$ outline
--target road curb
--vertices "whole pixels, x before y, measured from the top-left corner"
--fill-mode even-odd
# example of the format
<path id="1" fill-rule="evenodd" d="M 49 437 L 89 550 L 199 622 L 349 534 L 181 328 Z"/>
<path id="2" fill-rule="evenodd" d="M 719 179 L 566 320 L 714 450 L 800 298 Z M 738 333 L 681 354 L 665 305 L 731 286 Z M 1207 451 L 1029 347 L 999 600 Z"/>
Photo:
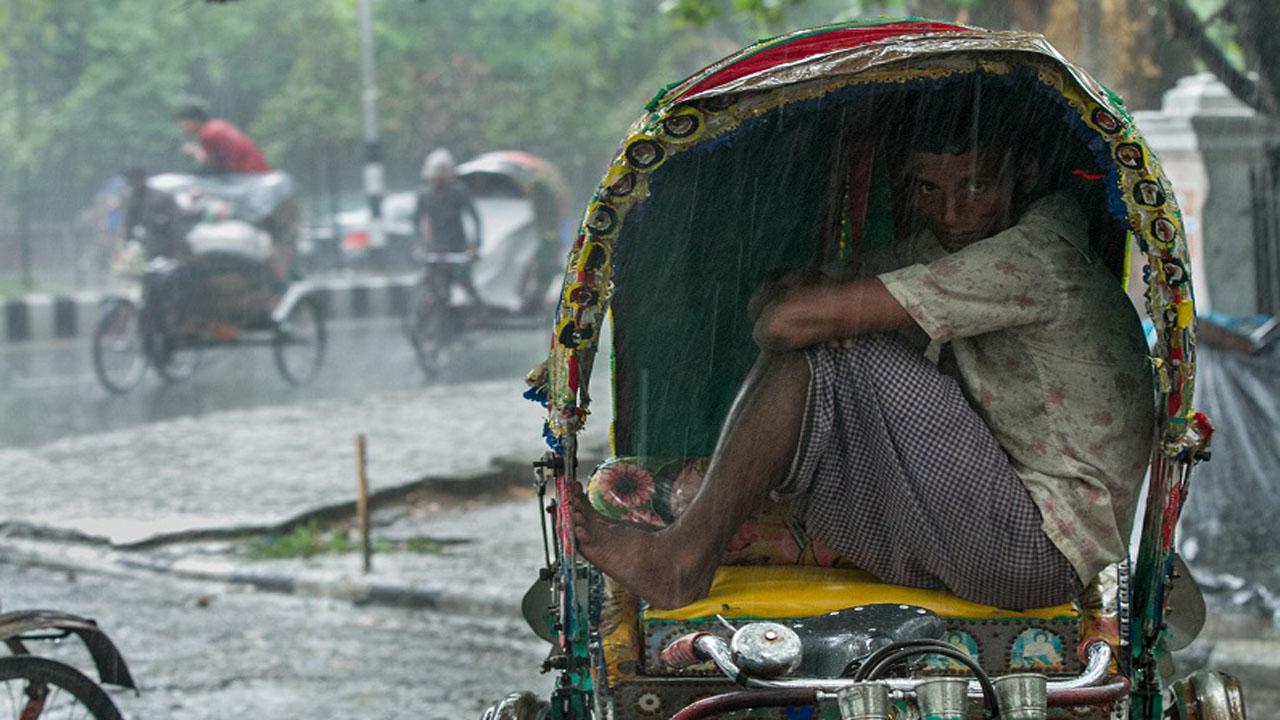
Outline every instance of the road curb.
<path id="1" fill-rule="evenodd" d="M 5 300 L 3 304 L 3 331 L 0 335 L 0 343 L 7 343 L 87 337 L 92 333 L 100 316 L 102 303 L 111 298 L 129 296 L 129 292 L 78 292 L 69 294 L 30 294 Z M 416 282 L 417 274 L 409 273 L 405 275 L 328 278 L 302 281 L 298 283 L 314 294 L 327 318 L 336 319 L 389 316 L 400 314 L 408 304 L 409 288 Z"/>
<path id="2" fill-rule="evenodd" d="M 372 511 L 399 504 L 414 493 L 425 492 L 437 492 L 463 498 L 499 492 L 531 479 L 531 465 L 533 458 L 495 458 L 489 467 L 469 473 L 451 476 L 429 476 L 372 492 L 369 496 L 369 507 Z M 134 541 L 111 544 L 114 548 L 122 550 L 146 550 L 172 544 L 240 538 L 249 535 L 283 534 L 312 523 L 329 523 L 356 516 L 357 501 L 353 499 L 307 509 L 277 523 L 208 528 L 198 528 L 157 534 Z"/>

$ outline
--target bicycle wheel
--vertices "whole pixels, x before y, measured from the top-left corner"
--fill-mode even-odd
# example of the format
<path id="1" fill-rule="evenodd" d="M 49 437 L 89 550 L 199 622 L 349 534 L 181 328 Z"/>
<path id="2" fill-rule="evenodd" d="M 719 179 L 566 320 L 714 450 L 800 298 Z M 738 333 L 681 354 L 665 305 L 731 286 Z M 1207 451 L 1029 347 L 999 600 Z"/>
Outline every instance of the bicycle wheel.
<path id="1" fill-rule="evenodd" d="M 294 385 L 303 385 L 314 379 L 323 363 L 327 340 L 323 316 L 319 305 L 313 297 L 302 297 L 293 306 L 282 321 L 277 324 L 273 341 L 273 353 L 278 370 L 287 381 Z"/>
<path id="2" fill-rule="evenodd" d="M 100 319 L 94 333 L 92 343 L 92 355 L 94 370 L 101 384 L 109 391 L 116 394 L 126 394 L 139 383 L 145 372 L 147 361 L 140 324 L 141 314 L 138 307 L 130 300 L 118 299 L 111 303 Z"/>
<path id="3" fill-rule="evenodd" d="M 148 328 L 144 330 L 150 359 L 157 372 L 166 383 L 173 384 L 182 382 L 193 376 L 200 365 L 203 350 L 199 345 L 186 343 L 163 333 L 148 322 Z M 144 315 L 144 321 L 148 319 Z"/>
<path id="4" fill-rule="evenodd" d="M 0 720 L 25 720 L 37 718 L 41 720 L 75 720 L 89 718 L 96 720 L 122 720 L 122 715 L 107 693 L 95 682 L 73 667 L 50 659 L 30 656 L 0 657 Z"/>
<path id="5" fill-rule="evenodd" d="M 402 325 L 420 367 L 428 379 L 434 378 L 441 369 L 448 340 L 448 309 L 435 296 L 423 282 L 412 286 L 406 311 L 402 318 Z"/>

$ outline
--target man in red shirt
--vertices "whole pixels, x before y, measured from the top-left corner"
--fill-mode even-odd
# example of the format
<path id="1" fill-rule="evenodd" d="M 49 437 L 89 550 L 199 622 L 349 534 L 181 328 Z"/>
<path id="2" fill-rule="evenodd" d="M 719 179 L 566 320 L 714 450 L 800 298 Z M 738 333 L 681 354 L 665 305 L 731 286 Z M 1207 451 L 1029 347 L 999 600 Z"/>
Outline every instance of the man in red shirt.
<path id="1" fill-rule="evenodd" d="M 271 167 L 264 158 L 258 147 L 242 132 L 230 122 L 217 118 L 209 118 L 207 112 L 200 106 L 192 105 L 180 109 L 177 114 L 177 121 L 184 132 L 197 138 L 198 143 L 187 142 L 182 149 L 210 172 L 244 174 L 263 173 L 271 171 Z"/>

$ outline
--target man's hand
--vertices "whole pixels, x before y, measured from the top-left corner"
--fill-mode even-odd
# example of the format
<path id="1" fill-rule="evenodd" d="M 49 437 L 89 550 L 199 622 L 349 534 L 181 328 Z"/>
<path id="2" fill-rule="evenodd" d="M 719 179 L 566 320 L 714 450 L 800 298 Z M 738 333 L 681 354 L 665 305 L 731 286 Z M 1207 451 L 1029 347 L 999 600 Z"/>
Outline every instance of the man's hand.
<path id="1" fill-rule="evenodd" d="M 838 283 L 824 282 L 792 285 L 781 290 L 773 289 L 752 299 L 769 297 L 757 316 L 752 337 L 765 352 L 780 353 L 793 351 L 824 343 L 847 347 L 857 335 L 903 328 L 914 323 L 912 318 L 877 278 L 867 278 Z"/>
<path id="2" fill-rule="evenodd" d="M 182 151 L 194 159 L 198 164 L 203 165 L 207 164 L 208 157 L 206 152 L 202 146 L 194 142 L 185 142 L 182 147 Z"/>

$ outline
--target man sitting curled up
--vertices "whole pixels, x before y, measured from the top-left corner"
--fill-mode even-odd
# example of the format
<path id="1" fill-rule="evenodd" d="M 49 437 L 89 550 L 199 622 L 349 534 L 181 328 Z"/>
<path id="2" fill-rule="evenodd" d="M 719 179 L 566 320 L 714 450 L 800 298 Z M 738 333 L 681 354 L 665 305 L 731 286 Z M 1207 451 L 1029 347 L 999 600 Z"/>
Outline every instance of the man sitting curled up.
<path id="1" fill-rule="evenodd" d="M 579 550 L 602 570 L 656 607 L 678 607 L 706 596 L 719 559 L 736 529 L 767 499 L 788 500 L 810 534 L 885 582 L 946 591 L 971 601 L 1015 610 L 1066 603 L 1105 566 L 1123 557 L 1154 428 L 1153 390 L 1139 320 L 1116 279 L 1089 243 L 1089 218 L 1069 192 L 1045 190 L 1031 122 L 968 86 L 928 95 L 914 125 L 891 140 L 902 229 L 892 246 L 866 257 L 853 280 L 814 271 L 786 274 L 759 287 L 749 307 L 760 352 L 726 419 L 701 488 L 690 506 L 669 526 L 658 530 L 608 519 L 593 510 L 580 490 L 572 498 Z"/>

